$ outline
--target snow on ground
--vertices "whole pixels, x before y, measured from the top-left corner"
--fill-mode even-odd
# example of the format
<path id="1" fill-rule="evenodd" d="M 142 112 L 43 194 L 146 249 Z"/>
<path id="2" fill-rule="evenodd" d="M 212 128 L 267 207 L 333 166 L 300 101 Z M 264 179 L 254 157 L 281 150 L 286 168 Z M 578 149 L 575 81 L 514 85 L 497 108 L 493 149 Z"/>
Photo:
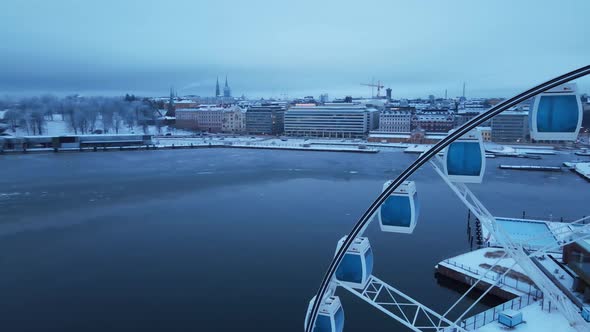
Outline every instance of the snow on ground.
<path id="1" fill-rule="evenodd" d="M 547 155 L 554 155 L 557 153 L 553 150 L 543 149 L 533 149 L 527 148 L 529 149 L 519 148 L 515 148 L 515 152 L 518 154 L 528 154 Z"/>
<path id="2" fill-rule="evenodd" d="M 457 269 L 466 270 L 472 274 L 474 273 L 480 277 L 488 269 L 479 265 L 486 264 L 490 266 L 495 265 L 499 258 L 486 257 L 486 253 L 490 256 L 498 256 L 505 252 L 499 248 L 485 248 L 467 253 L 444 261 L 448 266 L 450 265 Z M 539 263 L 554 275 L 556 279 L 568 289 L 572 291 L 574 282 L 573 278 L 557 264 L 554 260 L 546 256 L 538 259 Z M 528 292 L 530 288 L 528 283 L 520 280 L 517 283 L 515 278 L 503 278 L 502 285 L 524 292 Z M 509 268 L 516 262 L 511 258 L 503 258 L 497 264 L 502 268 Z M 512 268 L 513 271 L 524 274 L 524 272 L 519 265 L 514 265 Z M 485 276 L 495 279 L 501 274 L 490 272 Z M 563 256 L 559 254 L 551 254 L 556 260 L 560 261 Z"/>
<path id="3" fill-rule="evenodd" d="M 486 152 L 502 154 L 511 155 L 527 154 L 550 155 L 555 155 L 556 153 L 553 147 L 549 146 L 511 146 L 501 145 L 496 143 L 490 142 L 484 143 Z"/>
<path id="4" fill-rule="evenodd" d="M 519 332 L 579 332 L 572 327 L 571 327 L 567 319 L 557 310 L 553 310 L 549 313 L 548 311 L 542 309 L 540 303 L 536 303 L 519 310 L 521 311 L 525 322 L 513 328 L 509 328 L 495 321 L 480 328 L 474 331 L 481 332 L 504 332 L 508 331 Z"/>
<path id="5" fill-rule="evenodd" d="M 468 266 L 473 270 L 477 270 L 480 274 L 486 272 L 486 268 L 479 267 L 480 264 L 487 264 L 491 266 L 498 262 L 498 266 L 509 268 L 513 265 L 515 261 L 512 258 L 506 257 L 498 261 L 499 257 L 494 258 L 493 256 L 500 256 L 505 252 L 500 248 L 484 248 L 466 253 L 449 259 L 449 261 Z M 525 272 L 516 264 L 512 269 L 517 272 Z M 487 253 L 490 257 L 486 257 Z M 494 274 L 493 272 L 488 275 Z"/>
<path id="6" fill-rule="evenodd" d="M 516 149 L 506 146 L 500 145 L 496 143 L 488 142 L 487 142 L 483 144 L 486 151 L 486 152 L 495 153 L 508 154 L 512 154 L 516 153 Z"/>
<path id="7" fill-rule="evenodd" d="M 314 139 L 294 138 L 279 138 L 271 136 L 261 136 L 218 134 L 209 134 L 205 136 L 208 141 L 202 142 L 203 138 L 196 137 L 194 132 L 180 129 L 170 126 L 163 126 L 158 133 L 157 126 L 147 126 L 145 133 L 143 126 L 137 126 L 129 127 L 123 124 L 119 129 L 118 134 L 134 134 L 138 135 L 149 134 L 156 136 L 172 135 L 177 141 L 170 143 L 180 146 L 187 145 L 213 144 L 224 145 L 228 142 L 259 146 L 263 148 L 268 147 L 279 147 L 287 149 L 296 147 L 301 148 L 305 144 L 309 144 L 315 149 L 325 149 L 348 151 L 352 149 L 358 149 L 359 145 L 363 145 L 369 149 L 374 148 L 384 151 L 398 151 L 403 148 L 406 153 L 422 153 L 431 148 L 433 144 L 395 143 L 377 143 L 359 139 L 326 139 L 318 138 Z M 511 155 L 526 154 L 556 154 L 552 146 L 506 146 L 486 141 L 485 146 L 487 152 Z M 71 135 L 75 134 L 67 122 L 62 120 L 61 115 L 55 114 L 52 120 L 47 120 L 43 131 L 43 136 L 52 136 Z M 29 136 L 33 134 L 25 128 L 17 128 L 15 133 L 8 129 L 6 133 L 16 136 Z M 95 125 L 95 129 L 102 129 L 102 123 L 99 118 Z M 590 162 L 587 172 L 590 179 Z M 112 128 L 108 134 L 116 134 Z M 342 145 L 342 149 L 337 147 Z"/>
<path id="8" fill-rule="evenodd" d="M 586 178 L 590 180 L 590 163 L 576 163 L 575 167 L 575 171 Z"/>
<path id="9" fill-rule="evenodd" d="M 422 153 L 426 151 L 432 147 L 432 145 L 426 144 L 428 145 L 418 144 L 413 144 L 407 148 L 404 152 L 409 153 Z"/>
<path id="10" fill-rule="evenodd" d="M 295 149 L 300 150 L 302 149 L 316 151 L 371 152 L 380 151 L 375 149 L 366 147 L 358 148 L 365 144 L 334 145 L 328 144 L 324 142 L 312 140 L 296 139 L 281 140 L 281 139 L 265 137 L 242 137 L 220 136 L 206 136 L 204 137 L 193 137 L 189 138 L 175 137 L 160 137 L 154 138 L 155 144 L 162 147 L 174 145 L 177 146 L 190 146 L 191 144 L 195 146 L 221 146 L 244 147 L 250 147 L 274 149 Z"/>
<path id="11" fill-rule="evenodd" d="M 538 149 L 545 150 L 554 150 L 554 148 L 553 146 L 545 145 L 513 145 L 509 147 L 511 147 L 517 149 L 531 149 L 540 150 Z"/>
<path id="12" fill-rule="evenodd" d="M 563 270 L 561 266 L 554 261 L 554 260 L 547 257 L 546 259 L 539 259 L 538 262 L 542 265 L 562 284 L 569 290 L 573 290 L 574 282 L 574 278 L 567 273 L 567 272 Z M 557 260 L 561 261 L 562 255 L 551 255 Z"/>
<path id="13" fill-rule="evenodd" d="M 61 115 L 57 114 L 53 116 L 53 120 L 47 120 L 43 129 L 43 136 L 75 135 L 74 131 L 67 122 L 62 120 Z M 142 126 L 134 126 L 130 128 L 126 125 L 122 124 L 118 131 L 118 134 L 145 134 Z M 166 126 L 162 126 L 160 132 L 161 136 L 167 133 L 171 133 L 173 135 L 193 135 L 193 132 Z M 15 134 L 10 128 L 6 133 L 16 136 L 28 136 L 32 135 L 32 131 L 27 131 L 28 128 L 18 127 Z M 159 134 L 156 126 L 147 126 L 147 134 L 155 135 Z M 95 128 L 99 130 L 103 129 L 101 120 L 97 120 Z M 108 134 L 115 134 L 115 130 L 111 128 Z"/>
<path id="14" fill-rule="evenodd" d="M 484 248 L 470 252 L 445 260 L 439 263 L 441 265 L 459 272 L 475 279 L 481 279 L 490 284 L 494 284 L 501 289 L 519 296 L 527 294 L 534 294 L 537 292 L 535 288 L 524 274 L 520 266 L 514 265 L 515 261 L 511 258 L 506 257 L 501 259 L 500 258 L 504 252 L 501 248 Z M 508 267 L 512 269 L 505 277 L 501 276 Z M 491 271 L 487 272 L 489 268 L 496 265 L 495 271 Z M 496 282 L 500 276 L 500 281 Z M 485 274 L 485 278 L 481 277 Z"/>

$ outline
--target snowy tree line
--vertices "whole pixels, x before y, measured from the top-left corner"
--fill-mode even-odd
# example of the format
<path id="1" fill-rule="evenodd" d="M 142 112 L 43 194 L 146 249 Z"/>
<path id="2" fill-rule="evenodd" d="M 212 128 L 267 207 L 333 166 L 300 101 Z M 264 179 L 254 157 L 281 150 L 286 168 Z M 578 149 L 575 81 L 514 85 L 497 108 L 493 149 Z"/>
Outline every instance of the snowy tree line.
<path id="1" fill-rule="evenodd" d="M 139 99 L 134 96 L 118 97 L 87 97 L 71 96 L 60 98 L 50 95 L 38 97 L 30 97 L 18 99 L 0 98 L 0 111 L 5 109 L 4 120 L 13 134 L 19 128 L 28 135 L 40 135 L 47 134 L 47 122 L 62 119 L 73 134 L 99 134 L 104 133 L 117 134 L 125 128 L 132 130 L 137 126 L 141 126 L 144 133 L 148 133 L 148 125 L 156 125 L 159 134 L 164 123 L 159 119 L 160 115 L 157 111 L 157 105 L 148 99 Z"/>

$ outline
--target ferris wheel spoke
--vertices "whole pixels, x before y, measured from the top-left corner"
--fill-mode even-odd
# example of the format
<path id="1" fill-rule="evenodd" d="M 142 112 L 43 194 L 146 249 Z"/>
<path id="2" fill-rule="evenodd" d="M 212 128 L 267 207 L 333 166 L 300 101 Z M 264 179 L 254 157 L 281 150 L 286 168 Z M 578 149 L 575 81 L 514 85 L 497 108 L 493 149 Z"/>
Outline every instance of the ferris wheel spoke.
<path id="1" fill-rule="evenodd" d="M 406 294 L 376 277 L 371 275 L 368 282 L 371 287 L 378 291 L 368 293 L 351 287 L 345 283 L 341 283 L 338 285 L 402 324 L 416 332 L 428 331 L 438 331 L 450 328 L 454 328 L 460 332 L 467 331 L 455 323 L 419 302 L 415 300 Z M 381 298 L 377 295 L 387 295 Z"/>
<path id="2" fill-rule="evenodd" d="M 506 231 L 496 222 L 496 218 L 492 215 L 482 202 L 476 197 L 464 183 L 452 181 L 442 169 L 444 169 L 444 162 L 440 157 L 436 156 L 430 162 L 435 170 L 463 203 L 481 222 L 500 247 L 518 264 L 541 290 L 545 296 L 549 298 L 566 316 L 570 321 L 583 324 L 581 316 L 577 314 L 576 302 L 568 300 L 568 294 L 563 292 L 547 275 L 538 265 L 538 263 L 533 261 L 533 257 L 524 248 L 523 243 L 514 242 Z M 461 318 L 479 302 L 494 286 L 490 286 L 478 300 L 469 307 L 460 317 Z M 541 251 L 537 251 L 537 254 L 544 253 L 553 246 L 551 245 Z M 568 241 L 560 243 L 556 241 L 555 246 L 558 247 L 563 245 Z M 512 269 L 509 269 L 504 272 L 504 276 Z M 583 217 L 578 223 L 586 219 Z M 497 284 L 496 280 L 493 285 Z M 573 238 L 569 241 L 573 242 Z M 438 165 L 443 164 L 443 167 Z"/>
<path id="3" fill-rule="evenodd" d="M 517 264 L 539 289 L 575 326 L 583 319 L 557 286 L 535 263 L 536 255 L 542 255 L 554 246 L 560 247 L 577 239 L 590 237 L 590 233 L 585 233 L 590 225 L 584 225 L 568 233 L 561 227 L 552 227 L 561 240 L 532 252 L 524 247 L 523 242 L 514 241 L 485 206 L 464 183 L 481 183 L 485 172 L 485 154 L 481 134 L 477 127 L 501 113 L 533 97 L 540 96 L 533 105 L 532 120 L 535 132 L 530 136 L 542 138 L 560 137 L 566 139 L 576 136 L 580 126 L 580 104 L 575 105 L 568 100 L 568 119 L 576 119 L 566 123 L 545 121 L 545 114 L 556 116 L 554 100 L 562 101 L 557 94 L 563 96 L 565 91 L 575 97 L 575 84 L 566 89 L 563 85 L 573 80 L 590 74 L 590 66 L 586 66 L 549 80 L 500 103 L 451 132 L 447 136 L 420 155 L 417 160 L 395 178 L 383 186 L 383 190 L 356 223 L 348 236 L 342 239 L 314 299 L 310 302 L 305 322 L 305 332 L 312 332 L 320 316 L 322 320 L 322 331 L 343 331 L 342 307 L 337 296 L 333 296 L 333 284 L 342 287 L 413 331 L 467 331 L 461 319 L 479 303 Z M 407 180 L 428 161 L 457 196 L 480 221 L 488 233 L 488 240 L 493 236 L 499 247 L 504 249 L 504 256 L 515 261 L 509 268 L 502 269 L 502 277 L 495 279 L 477 300 L 454 322 L 445 317 L 456 305 L 456 303 L 442 316 L 403 293 L 372 275 L 373 257 L 368 241 L 363 235 L 372 221 L 378 218 L 382 231 L 411 234 L 416 224 L 418 210 L 414 184 Z M 368 249 L 354 250 L 359 241 L 366 241 Z M 492 271 L 500 263 L 496 262 L 484 275 Z M 444 160 L 437 156 L 444 152 Z M 581 224 L 586 219 L 575 221 Z M 399 210 L 391 207 L 404 207 Z M 569 233 L 571 238 L 564 238 Z M 337 280 L 338 275 L 344 280 Z"/>

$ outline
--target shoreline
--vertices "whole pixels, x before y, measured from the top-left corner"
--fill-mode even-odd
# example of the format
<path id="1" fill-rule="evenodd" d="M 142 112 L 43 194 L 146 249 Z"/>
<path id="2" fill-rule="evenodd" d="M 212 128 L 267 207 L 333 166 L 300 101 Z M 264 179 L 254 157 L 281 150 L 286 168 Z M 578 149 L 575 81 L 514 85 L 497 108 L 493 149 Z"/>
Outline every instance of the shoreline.
<path id="1" fill-rule="evenodd" d="M 45 153 L 49 152 L 56 153 L 87 152 L 125 151 L 169 150 L 180 149 L 193 149 L 216 148 L 251 149 L 281 150 L 302 151 L 327 152 L 362 153 L 368 153 L 372 154 L 377 153 L 381 150 L 366 148 L 335 148 L 312 146 L 307 147 L 301 146 L 281 146 L 263 145 L 221 144 L 217 143 L 211 144 L 195 144 L 191 143 L 190 145 L 177 145 L 173 144 L 167 145 L 156 145 L 156 144 L 141 146 L 100 147 L 68 148 L 41 148 L 0 150 L 0 155 L 9 155 L 35 153 Z"/>

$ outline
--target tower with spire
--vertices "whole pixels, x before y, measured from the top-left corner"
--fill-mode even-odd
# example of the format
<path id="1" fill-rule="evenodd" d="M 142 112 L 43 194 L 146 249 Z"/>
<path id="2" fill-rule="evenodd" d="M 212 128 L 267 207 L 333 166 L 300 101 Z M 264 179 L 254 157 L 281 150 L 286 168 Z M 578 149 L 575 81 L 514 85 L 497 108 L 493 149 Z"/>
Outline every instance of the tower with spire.
<path id="1" fill-rule="evenodd" d="M 217 76 L 216 86 L 216 90 L 215 95 L 217 97 L 221 97 L 220 87 L 219 84 L 219 80 Z"/>
<path id="2" fill-rule="evenodd" d="M 228 98 L 231 97 L 231 90 L 228 84 L 227 76 L 226 74 L 225 80 L 224 93 L 224 97 Z"/>
<path id="3" fill-rule="evenodd" d="M 174 102 L 175 94 L 174 86 L 171 86 L 170 91 L 169 101 L 168 106 L 168 113 L 170 113 L 170 116 L 174 116 L 175 110 Z"/>

